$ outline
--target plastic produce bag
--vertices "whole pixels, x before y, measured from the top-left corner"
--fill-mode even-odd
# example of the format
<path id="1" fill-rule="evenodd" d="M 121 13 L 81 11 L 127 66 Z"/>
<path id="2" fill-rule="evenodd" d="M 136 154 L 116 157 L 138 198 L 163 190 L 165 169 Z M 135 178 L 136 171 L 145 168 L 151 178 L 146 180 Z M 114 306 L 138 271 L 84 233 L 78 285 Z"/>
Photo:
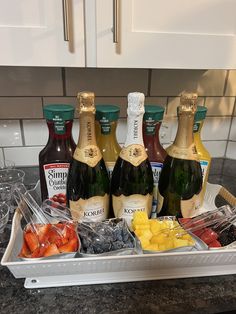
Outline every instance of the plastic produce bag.
<path id="1" fill-rule="evenodd" d="M 207 244 L 209 248 L 222 248 L 230 245 L 230 248 L 234 247 L 233 242 L 236 241 L 236 226 L 235 228 L 236 220 L 236 208 L 225 205 L 211 212 L 208 212 L 194 218 L 183 219 L 179 219 L 181 225 L 186 231 L 191 232 Z"/>
<path id="2" fill-rule="evenodd" d="M 26 224 L 23 230 L 23 242 L 19 257 L 24 259 L 35 258 L 45 258 L 53 256 L 56 256 L 56 258 L 67 257 L 75 255 L 78 250 L 80 245 L 76 225 L 70 217 L 68 213 L 60 211 L 57 204 L 49 201 L 50 203 L 45 202 L 41 207 L 26 189 L 23 184 L 19 184 L 14 187 L 13 194 L 19 209 L 25 220 Z"/>
<path id="3" fill-rule="evenodd" d="M 78 232 L 80 237 L 81 243 L 81 249 L 78 255 L 82 257 L 91 256 L 123 255 L 142 254 L 142 250 L 139 242 L 131 233 L 125 220 L 121 218 L 115 218 L 113 219 L 109 219 L 102 222 L 84 222 L 78 224 Z"/>

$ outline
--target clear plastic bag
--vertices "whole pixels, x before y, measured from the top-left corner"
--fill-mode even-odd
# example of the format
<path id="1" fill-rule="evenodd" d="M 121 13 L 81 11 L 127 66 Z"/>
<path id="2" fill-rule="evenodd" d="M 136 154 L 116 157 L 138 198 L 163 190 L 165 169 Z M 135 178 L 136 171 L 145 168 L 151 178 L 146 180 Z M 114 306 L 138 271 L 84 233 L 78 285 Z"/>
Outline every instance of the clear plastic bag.
<path id="1" fill-rule="evenodd" d="M 123 255 L 142 254 L 142 250 L 139 242 L 131 233 L 125 220 L 121 218 L 112 218 L 114 219 L 109 219 L 102 222 L 88 222 L 78 223 L 78 232 L 80 237 L 81 243 L 81 249 L 78 255 L 82 257 L 93 256 Z"/>
<path id="2" fill-rule="evenodd" d="M 194 234 L 204 242 L 208 245 L 209 248 L 223 248 L 229 245 L 232 249 L 233 245 L 232 242 L 236 241 L 236 229 L 235 225 L 236 221 L 236 208 L 225 205 L 211 212 L 208 212 L 194 218 L 186 219 L 179 219 L 181 225 L 186 231 Z"/>
<path id="3" fill-rule="evenodd" d="M 56 204 L 45 202 L 40 206 L 26 189 L 23 184 L 19 184 L 14 187 L 13 194 L 19 209 L 25 219 L 26 225 L 23 230 L 23 242 L 19 257 L 27 260 L 33 258 L 46 258 L 54 256 L 62 258 L 75 255 L 80 246 L 79 238 L 77 234 L 77 230 L 76 225 L 70 217 L 68 212 L 63 212 L 58 209 L 58 205 Z"/>

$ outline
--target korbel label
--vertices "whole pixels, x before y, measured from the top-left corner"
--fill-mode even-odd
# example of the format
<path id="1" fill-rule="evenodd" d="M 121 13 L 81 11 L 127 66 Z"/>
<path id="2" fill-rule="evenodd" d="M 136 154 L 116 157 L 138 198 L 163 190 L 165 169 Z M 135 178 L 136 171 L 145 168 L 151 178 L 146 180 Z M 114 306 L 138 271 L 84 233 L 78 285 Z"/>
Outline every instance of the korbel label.
<path id="1" fill-rule="evenodd" d="M 76 201 L 69 200 L 69 204 L 70 208 L 73 219 L 77 221 L 101 221 L 108 218 L 109 204 L 109 198 L 108 194 L 103 195 L 105 196 L 95 196 L 88 199 L 80 199 Z"/>
<path id="2" fill-rule="evenodd" d="M 78 161 L 85 163 L 91 167 L 95 167 L 100 160 L 102 159 L 102 155 L 99 149 L 96 145 L 88 145 L 82 148 L 77 147 L 74 153 L 73 158 Z"/>
<path id="3" fill-rule="evenodd" d="M 147 154 L 145 149 L 143 145 L 137 144 L 132 144 L 126 147 L 123 147 L 120 153 L 120 157 L 124 160 L 125 160 L 137 167 L 138 166 L 144 161 L 147 159 Z"/>
<path id="4" fill-rule="evenodd" d="M 118 196 L 112 195 L 112 199 L 113 209 L 115 217 L 124 218 L 127 222 L 129 226 L 131 225 L 131 221 L 133 217 L 134 212 L 138 210 L 139 211 L 145 211 L 149 214 L 147 215 L 150 216 L 152 203 L 152 196 L 151 194 L 143 195 L 138 194 L 134 194 L 129 196 L 123 196 L 125 195 Z"/>

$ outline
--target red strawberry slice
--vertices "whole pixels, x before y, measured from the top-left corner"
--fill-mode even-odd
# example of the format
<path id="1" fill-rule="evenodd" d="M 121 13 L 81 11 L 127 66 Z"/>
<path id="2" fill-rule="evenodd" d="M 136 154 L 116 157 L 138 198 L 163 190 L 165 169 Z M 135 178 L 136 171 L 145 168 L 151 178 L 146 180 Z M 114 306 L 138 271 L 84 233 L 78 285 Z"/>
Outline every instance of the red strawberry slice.
<path id="1" fill-rule="evenodd" d="M 57 244 L 50 244 L 46 249 L 43 256 L 45 257 L 55 255 L 60 253 L 56 245 Z"/>
<path id="2" fill-rule="evenodd" d="M 35 251 L 39 246 L 39 243 L 38 238 L 36 234 L 32 232 L 28 232 L 24 234 L 24 238 L 29 249 L 30 249 L 31 253 Z"/>
<path id="3" fill-rule="evenodd" d="M 24 241 L 20 252 L 18 256 L 21 257 L 25 257 L 27 258 L 31 256 L 31 253 L 25 241 Z"/>
<path id="4" fill-rule="evenodd" d="M 205 230 L 201 236 L 201 240 L 205 242 L 207 244 L 209 244 L 214 241 L 217 240 L 218 236 L 216 232 L 215 232 L 210 228 L 206 229 Z"/>
<path id="5" fill-rule="evenodd" d="M 215 240 L 208 245 L 208 246 L 213 248 L 216 247 L 214 248 L 218 247 L 222 247 L 221 243 L 217 240 Z"/>
<path id="6" fill-rule="evenodd" d="M 31 255 L 31 258 L 34 258 L 43 257 L 45 252 L 47 248 L 47 246 L 41 246 L 35 250 Z"/>
<path id="7" fill-rule="evenodd" d="M 48 238 L 48 233 L 51 228 L 51 224 L 47 224 L 43 225 L 44 224 L 39 224 L 36 226 L 38 233 L 38 238 L 40 243 L 44 243 L 47 242 Z"/>
<path id="8" fill-rule="evenodd" d="M 59 247 L 59 251 L 62 253 L 76 252 L 78 249 L 78 241 L 77 237 L 74 237 L 65 244 Z"/>

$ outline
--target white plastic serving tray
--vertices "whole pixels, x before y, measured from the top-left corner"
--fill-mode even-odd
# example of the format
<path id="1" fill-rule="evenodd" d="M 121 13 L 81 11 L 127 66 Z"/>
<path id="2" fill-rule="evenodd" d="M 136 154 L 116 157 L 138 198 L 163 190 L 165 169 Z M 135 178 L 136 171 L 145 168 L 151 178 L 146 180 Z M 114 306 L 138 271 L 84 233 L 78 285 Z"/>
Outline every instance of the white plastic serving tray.
<path id="1" fill-rule="evenodd" d="M 17 258 L 22 242 L 21 215 L 17 209 L 13 219 L 11 237 L 7 248 L 1 262 L 2 266 L 7 266 L 12 273 L 17 278 L 26 278 L 24 286 L 27 288 L 37 288 L 93 284 L 112 283 L 151 280 L 219 275 L 236 274 L 236 250 L 179 252 L 137 255 L 79 258 L 55 259 L 28 261 L 22 261 Z M 210 187 L 217 195 L 222 186 L 216 185 L 208 185 L 208 193 Z M 209 197 L 205 200 L 204 204 L 208 203 L 207 207 L 214 201 L 215 197 Z M 209 196 L 213 196 L 212 192 Z"/>

